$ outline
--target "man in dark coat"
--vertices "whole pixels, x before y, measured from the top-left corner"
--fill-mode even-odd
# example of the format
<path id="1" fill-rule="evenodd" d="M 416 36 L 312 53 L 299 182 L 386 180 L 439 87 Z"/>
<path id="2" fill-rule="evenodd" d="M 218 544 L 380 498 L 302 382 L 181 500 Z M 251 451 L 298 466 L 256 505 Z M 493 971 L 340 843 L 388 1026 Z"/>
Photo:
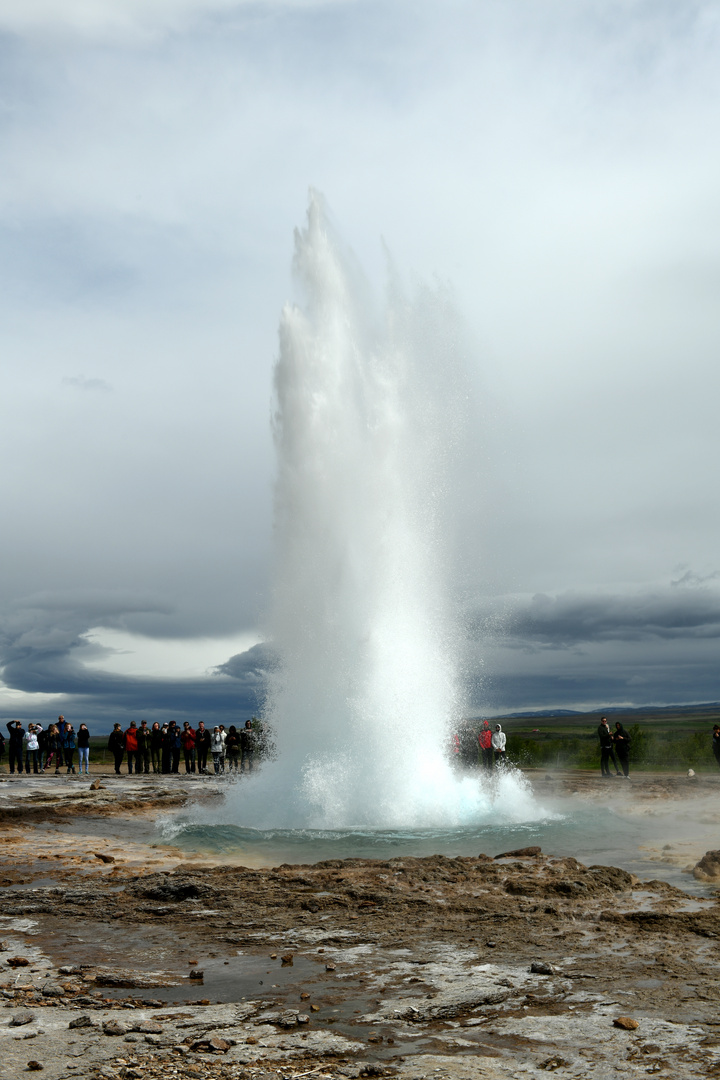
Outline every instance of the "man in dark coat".
<path id="1" fill-rule="evenodd" d="M 620 775 L 613 747 L 613 735 L 609 728 L 607 718 L 603 716 L 597 730 L 600 742 L 601 754 L 601 772 L 603 776 L 612 776 L 609 767 L 609 761 L 612 760 L 617 775 Z"/>

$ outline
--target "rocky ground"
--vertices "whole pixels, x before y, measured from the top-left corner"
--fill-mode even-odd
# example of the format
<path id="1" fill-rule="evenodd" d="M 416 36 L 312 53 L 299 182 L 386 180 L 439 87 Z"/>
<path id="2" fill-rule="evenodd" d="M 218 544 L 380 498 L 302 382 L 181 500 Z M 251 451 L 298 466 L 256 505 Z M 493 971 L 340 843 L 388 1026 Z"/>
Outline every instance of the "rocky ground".
<path id="1" fill-rule="evenodd" d="M 148 847 L 139 824 L 186 800 L 219 798 L 215 781 L 172 778 L 108 778 L 92 792 L 87 779 L 2 779 L 0 786 L 0 942 L 0 1077 L 14 1080 L 29 1070 L 54 1078 L 242 1077 L 248 1080 L 396 1076 L 402 1080 L 486 1078 L 646 1076 L 720 1077 L 720 1016 L 716 1007 L 720 970 L 720 908 L 712 886 L 719 864 L 707 858 L 697 873 L 708 895 L 692 895 L 659 880 L 640 880 L 621 870 L 532 852 L 492 856 L 333 860 L 308 866 L 246 867 L 188 858 L 172 848 Z M 617 794 L 639 813 L 661 800 L 688 799 L 687 778 L 650 777 L 618 782 Z M 608 798 L 599 777 L 538 775 L 532 782 L 545 795 Z M 705 815 L 720 791 L 718 777 L 700 778 L 689 794 Z"/>

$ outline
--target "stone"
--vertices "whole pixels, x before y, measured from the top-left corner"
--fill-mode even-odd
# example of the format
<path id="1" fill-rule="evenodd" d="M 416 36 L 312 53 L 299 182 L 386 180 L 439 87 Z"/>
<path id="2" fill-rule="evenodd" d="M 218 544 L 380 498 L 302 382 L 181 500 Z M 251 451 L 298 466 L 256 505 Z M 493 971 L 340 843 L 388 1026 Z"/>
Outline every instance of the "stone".
<path id="1" fill-rule="evenodd" d="M 540 846 L 530 846 L 523 848 L 517 849 L 496 855 L 494 858 L 497 860 L 507 858 L 526 858 L 538 856 L 542 854 Z"/>
<path id="2" fill-rule="evenodd" d="M 68 1027 L 71 1029 L 83 1028 L 95 1026 L 91 1017 L 86 1014 L 82 1014 L 74 1018 L 70 1021 Z"/>
<path id="3" fill-rule="evenodd" d="M 61 975 L 82 975 L 82 970 L 79 966 L 73 965 L 68 965 L 66 966 L 62 966 L 58 968 L 58 973 Z"/>
<path id="4" fill-rule="evenodd" d="M 104 863 L 115 863 L 115 857 L 104 853 L 96 852 L 93 853 L 95 857 Z"/>
<path id="5" fill-rule="evenodd" d="M 552 1071 L 559 1068 L 569 1066 L 570 1062 L 563 1058 L 557 1055 L 548 1059 L 540 1064 L 540 1068 L 545 1070 Z"/>
<path id="6" fill-rule="evenodd" d="M 708 850 L 695 866 L 693 870 L 693 875 L 697 880 L 706 881 L 715 881 L 720 879 L 720 850 Z"/>
<path id="7" fill-rule="evenodd" d="M 27 1064 L 27 1068 L 31 1071 L 39 1071 L 44 1069 L 43 1064 L 36 1060 L 30 1060 Z"/>
<path id="8" fill-rule="evenodd" d="M 144 1020 L 132 1026 L 134 1031 L 146 1034 L 158 1035 L 162 1034 L 164 1029 L 157 1021 L 149 1020 Z"/>
<path id="9" fill-rule="evenodd" d="M 200 1039 L 192 1043 L 190 1049 L 197 1052 L 224 1053 L 231 1049 L 231 1043 L 217 1036 Z"/>
<path id="10" fill-rule="evenodd" d="M 543 962 L 533 962 L 530 968 L 530 972 L 534 974 L 538 974 L 550 976 L 557 973 L 555 968 L 550 964 Z"/>
<path id="11" fill-rule="evenodd" d="M 31 965 L 29 959 L 23 956 L 16 956 L 7 958 L 6 962 L 9 966 L 14 967 L 23 967 Z"/>
<path id="12" fill-rule="evenodd" d="M 121 1021 L 115 1020 L 104 1021 L 102 1026 L 103 1034 L 110 1036 L 123 1036 L 128 1033 L 128 1028 L 126 1024 Z"/>
<path id="13" fill-rule="evenodd" d="M 197 970 L 192 970 L 189 974 L 189 978 L 195 980 L 204 980 L 204 970 L 200 969 L 195 969 Z"/>
<path id="14" fill-rule="evenodd" d="M 96 778 L 90 785 L 89 790 L 93 791 L 101 789 L 104 787 L 100 782 L 100 778 Z"/>
<path id="15" fill-rule="evenodd" d="M 294 953 L 286 953 L 281 956 L 281 963 L 284 965 L 293 965 Z"/>
<path id="16" fill-rule="evenodd" d="M 636 1030 L 639 1026 L 639 1022 L 633 1018 L 625 1016 L 621 1016 L 613 1020 L 613 1025 L 618 1028 L 629 1031 Z"/>
<path id="17" fill-rule="evenodd" d="M 299 1013 L 297 1016 L 297 1022 L 299 1025 L 308 1024 L 310 1020 L 309 1016 L 307 1014 Z"/>
<path id="18" fill-rule="evenodd" d="M 31 1023 L 35 1018 L 35 1014 L 27 1009 L 14 1014 L 10 1021 L 10 1026 L 15 1026 L 13 1027 L 22 1026 Z"/>

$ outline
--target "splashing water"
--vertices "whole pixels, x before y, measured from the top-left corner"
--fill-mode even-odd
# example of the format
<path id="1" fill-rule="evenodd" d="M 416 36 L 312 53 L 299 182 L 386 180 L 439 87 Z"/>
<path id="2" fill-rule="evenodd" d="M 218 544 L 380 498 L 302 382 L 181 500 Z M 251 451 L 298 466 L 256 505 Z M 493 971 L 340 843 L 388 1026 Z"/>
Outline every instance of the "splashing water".
<path id="1" fill-rule="evenodd" d="M 271 629 L 280 664 L 272 675 L 265 713 L 276 737 L 277 759 L 229 794 L 228 807 L 237 822 L 262 828 L 454 828 L 498 813 L 510 821 L 542 816 L 520 774 L 507 769 L 490 778 L 459 777 L 447 762 L 448 737 L 465 712 L 456 663 L 460 636 L 448 609 L 448 499 L 454 456 L 462 434 L 464 389 L 456 354 L 456 322 L 442 291 L 425 289 L 411 302 L 392 281 L 383 311 L 379 313 L 351 255 L 345 251 L 329 222 L 321 197 L 312 193 L 306 229 L 295 233 L 295 270 L 307 298 L 304 308 L 286 305 L 280 322 L 280 352 L 275 371 L 276 409 L 274 430 L 278 459 L 276 495 L 277 570 Z"/>

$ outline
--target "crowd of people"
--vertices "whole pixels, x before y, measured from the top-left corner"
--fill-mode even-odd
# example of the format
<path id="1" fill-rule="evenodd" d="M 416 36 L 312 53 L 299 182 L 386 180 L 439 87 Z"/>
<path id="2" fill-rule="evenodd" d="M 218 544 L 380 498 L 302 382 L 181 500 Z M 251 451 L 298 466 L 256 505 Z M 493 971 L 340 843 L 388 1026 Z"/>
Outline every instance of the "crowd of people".
<path id="1" fill-rule="evenodd" d="M 183 756 L 186 773 L 211 774 L 207 764 L 210 759 L 214 774 L 249 772 L 253 769 L 257 740 L 252 720 L 247 720 L 239 730 L 233 724 L 227 729 L 221 724 L 209 730 L 201 720 L 195 729 L 187 721 L 181 726 L 173 721 L 161 725 L 157 721 L 150 726 L 144 719 L 139 725 L 133 720 L 125 730 L 116 722 L 106 745 L 113 755 L 115 773 L 119 776 L 126 756 L 128 774 L 178 773 Z M 6 725 L 9 734 L 7 742 L 9 772 L 41 774 L 54 771 L 56 776 L 64 765 L 68 774 L 89 773 L 90 732 L 86 724 L 81 723 L 77 730 L 60 715 L 57 723 L 44 728 L 41 723 L 29 723 L 26 730 L 20 721 L 11 721 Z M 5 754 L 6 740 L 0 731 L 0 765 Z M 78 770 L 75 765 L 76 750 L 78 755 Z"/>
<path id="2" fill-rule="evenodd" d="M 486 770 L 491 770 L 505 760 L 506 748 L 506 736 L 500 724 L 496 724 L 494 730 L 490 726 L 489 722 L 485 719 L 476 737 L 474 732 L 469 727 L 465 727 L 462 732 L 453 734 L 452 738 L 451 751 L 453 757 L 459 765 L 476 758 L 478 763 Z M 467 746 L 468 739 L 472 740 L 471 745 Z"/>

